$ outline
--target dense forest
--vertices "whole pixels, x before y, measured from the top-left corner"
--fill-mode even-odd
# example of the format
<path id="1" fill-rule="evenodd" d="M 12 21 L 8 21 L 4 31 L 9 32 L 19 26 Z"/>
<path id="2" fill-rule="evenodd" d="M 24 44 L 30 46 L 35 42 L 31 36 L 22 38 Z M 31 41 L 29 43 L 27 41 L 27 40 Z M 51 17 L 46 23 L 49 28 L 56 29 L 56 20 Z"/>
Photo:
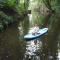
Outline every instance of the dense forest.
<path id="1" fill-rule="evenodd" d="M 42 54 L 44 52 L 46 55 L 45 60 L 49 60 L 47 58 L 50 51 L 50 54 L 54 56 L 54 60 L 56 60 L 56 56 L 57 48 L 56 50 L 57 46 L 58 46 L 60 49 L 60 44 L 59 45 L 59 47 L 58 44 L 59 42 L 60 43 L 60 30 L 59 25 L 60 27 L 60 0 L 0 0 L 0 60 L 22 60 L 25 52 L 25 47 L 27 46 L 25 46 L 26 42 L 23 42 L 21 39 L 20 41 L 15 39 L 14 41 L 14 39 L 10 41 L 5 39 L 6 38 L 5 36 L 3 40 L 1 37 L 2 35 L 3 37 L 5 33 L 4 32 L 7 28 L 8 27 L 13 24 L 17 22 L 17 21 L 21 21 L 19 22 L 23 21 L 24 18 L 25 21 L 21 24 L 25 24 L 23 26 L 27 25 L 26 26 L 30 23 L 29 22 L 28 20 L 28 22 L 26 20 L 25 19 L 27 15 L 28 13 L 29 15 L 29 13 L 33 15 L 33 21 L 31 22 L 37 23 L 42 27 L 48 27 L 49 31 L 48 29 L 48 36 L 45 38 L 47 38 L 46 41 L 46 47 L 45 44 L 43 50 Z M 28 24 L 26 24 L 26 22 L 28 23 Z M 22 28 L 25 29 L 25 28 L 26 27 Z M 35 5 L 33 4 L 36 3 Z M 23 45 L 24 47 L 22 47 Z M 1 34 L 2 33 L 4 34 Z"/>
<path id="2" fill-rule="evenodd" d="M 25 0 L 20 0 L 22 1 L 18 0 L 17 1 L 15 0 L 11 1 L 13 0 L 9 0 L 3 1 L 5 0 L 0 0 L 0 18 L 1 16 L 0 21 L 0 31 L 3 31 L 7 26 L 15 21 L 19 20 L 20 18 L 21 20 L 21 17 L 26 15 L 28 13 L 27 9 L 28 11 L 28 5 L 29 1 L 27 0 L 23 1 Z"/>

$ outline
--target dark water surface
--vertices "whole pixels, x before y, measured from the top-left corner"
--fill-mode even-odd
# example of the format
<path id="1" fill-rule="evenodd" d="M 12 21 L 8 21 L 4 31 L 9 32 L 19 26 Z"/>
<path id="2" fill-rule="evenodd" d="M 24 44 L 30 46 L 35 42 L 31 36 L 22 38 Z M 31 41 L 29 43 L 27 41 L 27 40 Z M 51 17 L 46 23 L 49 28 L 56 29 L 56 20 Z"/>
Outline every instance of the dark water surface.
<path id="1" fill-rule="evenodd" d="M 31 23 L 30 23 L 29 18 L 28 16 L 23 19 L 23 21 L 20 21 L 16 23 L 11 25 L 11 26 L 8 27 L 4 32 L 0 33 L 0 42 L 4 41 L 3 43 L 0 43 L 2 45 L 4 46 L 4 43 L 8 47 L 7 44 L 9 45 L 9 44 L 13 44 L 14 42 L 17 42 L 17 40 L 21 41 L 22 40 L 22 42 L 24 45 L 21 44 L 23 48 L 21 48 L 21 46 L 20 46 L 20 49 L 24 53 L 20 54 L 21 56 L 23 56 L 23 59 L 22 60 L 60 60 L 60 48 L 59 47 L 60 44 L 58 43 L 55 44 L 55 46 L 51 46 L 51 50 L 55 50 L 53 52 L 52 51 L 48 51 L 48 44 L 47 44 L 48 39 L 47 39 L 47 34 L 40 38 L 34 40 L 31 40 L 31 41 L 25 41 L 23 37 L 26 34 L 28 33 L 28 30 L 29 30 Z M 54 42 L 51 42 L 51 43 L 54 43 Z M 9 60 L 9 59 L 6 59 L 6 60 Z M 5 42 L 6 40 L 7 42 Z M 25 51 L 25 49 L 27 50 Z M 8 55 L 5 55 L 8 56 Z M 8 42 L 10 42 L 8 43 Z M 25 44 L 25 43 L 27 43 Z M 25 47 L 27 47 L 25 48 Z M 22 54 L 24 54 L 22 55 Z M 56 42 L 56 41 L 55 41 Z M 2 51 L 3 52 L 3 51 Z M 14 60 L 14 59 L 13 60 Z"/>

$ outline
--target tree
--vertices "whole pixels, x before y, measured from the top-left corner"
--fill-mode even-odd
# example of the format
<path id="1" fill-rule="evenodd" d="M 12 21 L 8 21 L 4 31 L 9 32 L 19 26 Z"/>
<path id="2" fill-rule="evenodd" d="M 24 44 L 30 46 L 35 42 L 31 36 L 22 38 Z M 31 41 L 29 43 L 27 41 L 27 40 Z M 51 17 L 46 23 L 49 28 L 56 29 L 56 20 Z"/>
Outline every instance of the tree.
<path id="1" fill-rule="evenodd" d="M 52 13 L 49 19 L 50 19 L 49 29 L 48 34 L 48 38 L 47 47 L 48 45 L 47 49 L 46 47 L 44 48 L 48 51 L 46 53 L 48 54 L 47 57 L 52 56 L 53 59 L 56 60 L 57 59 L 56 56 L 58 55 L 56 55 L 58 52 L 58 45 L 60 38 L 60 27 L 59 29 L 60 23 L 60 11 L 59 13 L 60 7 L 59 8 L 60 5 L 59 0 L 54 0 L 56 1 L 51 0 L 47 1 L 48 0 L 44 0 L 45 2 L 44 3 L 51 12 L 52 10 Z M 53 14 L 53 9 L 55 12 Z M 49 3 L 49 1 L 50 1 L 50 2 Z M 52 4 L 52 2 L 53 2 L 53 3 Z M 60 45 L 60 44 L 59 43 L 59 45 Z"/>

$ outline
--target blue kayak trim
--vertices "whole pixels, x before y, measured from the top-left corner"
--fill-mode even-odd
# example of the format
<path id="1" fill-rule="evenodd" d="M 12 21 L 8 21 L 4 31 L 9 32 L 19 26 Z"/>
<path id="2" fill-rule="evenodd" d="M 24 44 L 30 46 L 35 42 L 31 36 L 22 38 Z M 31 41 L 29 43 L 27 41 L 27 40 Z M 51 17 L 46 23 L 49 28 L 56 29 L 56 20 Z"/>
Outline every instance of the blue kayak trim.
<path id="1" fill-rule="evenodd" d="M 48 28 L 43 28 L 39 30 L 40 32 L 39 34 L 39 31 L 36 35 L 32 35 L 32 33 L 29 33 L 24 36 L 24 39 L 28 41 L 31 40 L 38 38 L 39 38 L 48 32 Z"/>

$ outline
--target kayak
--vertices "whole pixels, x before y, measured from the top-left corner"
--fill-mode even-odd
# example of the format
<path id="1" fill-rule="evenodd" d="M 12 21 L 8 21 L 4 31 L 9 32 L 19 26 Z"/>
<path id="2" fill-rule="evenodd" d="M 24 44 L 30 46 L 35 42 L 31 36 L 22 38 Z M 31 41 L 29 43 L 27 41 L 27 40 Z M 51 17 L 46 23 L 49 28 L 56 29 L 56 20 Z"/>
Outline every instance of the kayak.
<path id="1" fill-rule="evenodd" d="M 41 28 L 43 29 L 39 29 L 39 30 L 35 35 L 31 33 L 26 34 L 24 37 L 24 39 L 28 40 L 32 40 L 40 37 L 46 33 L 48 32 L 48 28 Z"/>

